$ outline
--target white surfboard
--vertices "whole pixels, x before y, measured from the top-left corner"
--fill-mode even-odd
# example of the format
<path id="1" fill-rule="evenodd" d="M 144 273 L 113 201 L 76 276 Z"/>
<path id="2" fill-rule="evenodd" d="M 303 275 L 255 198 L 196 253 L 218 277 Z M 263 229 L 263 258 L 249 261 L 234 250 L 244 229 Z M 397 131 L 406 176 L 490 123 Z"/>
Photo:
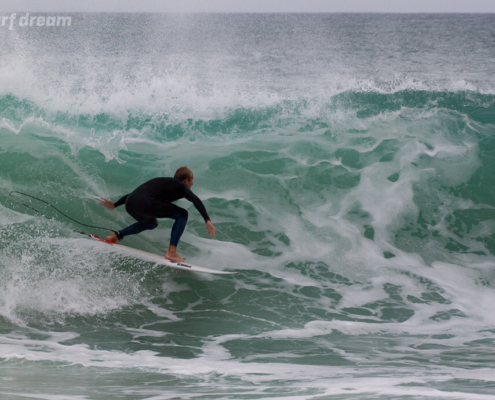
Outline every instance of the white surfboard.
<path id="1" fill-rule="evenodd" d="M 163 257 L 156 254 L 122 245 L 117 243 L 108 242 L 100 238 L 96 235 L 90 235 L 91 238 L 110 245 L 114 248 L 127 253 L 133 256 L 143 260 L 148 261 L 162 265 L 168 266 L 174 268 L 196 272 L 200 272 L 214 274 L 234 274 L 235 272 L 220 271 L 197 266 L 192 265 L 188 263 L 182 262 L 176 262 L 168 260 Z"/>

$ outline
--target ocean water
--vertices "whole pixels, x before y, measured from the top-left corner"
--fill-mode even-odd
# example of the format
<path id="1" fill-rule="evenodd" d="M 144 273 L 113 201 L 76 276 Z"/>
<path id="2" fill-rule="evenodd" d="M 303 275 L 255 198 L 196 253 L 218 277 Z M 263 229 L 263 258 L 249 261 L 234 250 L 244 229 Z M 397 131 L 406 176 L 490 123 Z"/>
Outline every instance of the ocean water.
<path id="1" fill-rule="evenodd" d="M 71 27 L 0 27 L 0 397 L 5 400 L 24 399 L 495 399 L 495 15 L 232 15 L 72 14 Z M 133 222 L 122 207 L 111 211 L 98 204 L 100 196 L 116 200 L 150 178 L 171 175 L 184 164 L 196 174 L 193 190 L 203 201 L 217 229 L 216 239 L 208 237 L 200 214 L 185 199 L 178 202 L 191 215 L 178 252 L 192 263 L 237 274 L 218 276 L 175 270 L 116 253 L 74 231 L 106 235 L 108 231 L 80 226 L 40 201 L 9 193 L 17 190 L 47 201 L 81 223 L 119 230 Z M 172 223 L 164 219 L 156 230 L 125 238 L 123 244 L 164 255 Z"/>

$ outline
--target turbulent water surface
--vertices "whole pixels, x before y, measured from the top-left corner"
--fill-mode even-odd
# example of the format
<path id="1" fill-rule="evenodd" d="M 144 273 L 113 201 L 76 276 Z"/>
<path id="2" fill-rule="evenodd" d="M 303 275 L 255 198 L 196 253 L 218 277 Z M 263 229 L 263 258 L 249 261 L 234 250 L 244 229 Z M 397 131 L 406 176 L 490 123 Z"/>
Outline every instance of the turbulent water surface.
<path id="1" fill-rule="evenodd" d="M 440 399 L 493 399 L 495 394 L 495 15 L 192 15 L 72 14 L 71 26 L 0 27 L 0 398 L 5 399 Z M 154 176 L 170 176 L 184 164 L 195 173 L 194 191 L 203 201 L 218 231 L 214 240 L 207 235 L 201 215 L 184 199 L 177 204 L 188 209 L 190 219 L 178 252 L 194 265 L 238 272 L 233 275 L 208 275 L 170 269 L 114 252 L 75 231 L 105 235 L 109 232 L 78 225 L 45 203 L 10 192 L 19 191 L 47 201 L 72 218 L 85 224 L 120 230 L 134 221 L 122 207 L 112 210 L 99 206 L 99 197 L 115 200 Z M 162 220 L 156 230 L 125 238 L 123 244 L 164 255 L 172 221 Z"/>

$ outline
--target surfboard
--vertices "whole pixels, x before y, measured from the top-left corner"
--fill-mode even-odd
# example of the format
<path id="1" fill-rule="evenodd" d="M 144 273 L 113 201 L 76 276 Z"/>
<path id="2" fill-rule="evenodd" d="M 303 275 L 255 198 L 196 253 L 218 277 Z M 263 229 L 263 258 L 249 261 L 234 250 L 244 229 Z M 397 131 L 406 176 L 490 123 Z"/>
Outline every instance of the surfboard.
<path id="1" fill-rule="evenodd" d="M 163 257 L 156 254 L 141 250 L 122 245 L 118 243 L 108 242 L 101 238 L 96 235 L 88 235 L 93 239 L 107 244 L 118 250 L 140 259 L 162 265 L 178 269 L 186 270 L 194 272 L 198 272 L 214 274 L 233 274 L 236 272 L 220 271 L 211 269 L 192 265 L 188 263 L 182 262 L 177 262 L 168 260 Z"/>

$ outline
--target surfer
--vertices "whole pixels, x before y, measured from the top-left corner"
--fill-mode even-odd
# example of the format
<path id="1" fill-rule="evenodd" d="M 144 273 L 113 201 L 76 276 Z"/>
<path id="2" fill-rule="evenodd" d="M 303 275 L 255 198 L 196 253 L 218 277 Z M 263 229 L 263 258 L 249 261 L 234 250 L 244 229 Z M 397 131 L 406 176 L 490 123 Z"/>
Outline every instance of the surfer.
<path id="1" fill-rule="evenodd" d="M 122 239 L 126 236 L 136 234 L 146 230 L 155 229 L 158 225 L 157 218 L 170 218 L 175 220 L 172 229 L 170 243 L 165 258 L 169 260 L 181 262 L 185 261 L 177 253 L 177 247 L 186 225 L 188 217 L 188 211 L 171 203 L 177 200 L 184 198 L 192 202 L 204 219 L 207 231 L 214 239 L 216 229 L 213 225 L 202 202 L 191 190 L 193 183 L 194 175 L 188 167 L 184 166 L 177 169 L 174 178 L 159 177 L 149 180 L 137 188 L 131 193 L 122 197 L 115 203 L 102 197 L 100 204 L 109 208 L 114 208 L 124 204 L 127 212 L 138 222 L 122 230 L 107 237 L 105 241 L 114 242 Z"/>

